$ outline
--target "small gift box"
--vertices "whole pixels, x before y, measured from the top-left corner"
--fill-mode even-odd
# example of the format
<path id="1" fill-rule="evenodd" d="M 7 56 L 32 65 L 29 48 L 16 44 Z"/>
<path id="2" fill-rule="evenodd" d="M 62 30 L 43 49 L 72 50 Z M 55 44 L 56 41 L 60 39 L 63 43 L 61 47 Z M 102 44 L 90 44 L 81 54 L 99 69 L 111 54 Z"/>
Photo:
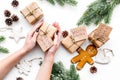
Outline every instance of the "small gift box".
<path id="1" fill-rule="evenodd" d="M 87 34 L 85 27 L 80 27 L 76 28 L 69 30 L 71 31 L 71 35 L 68 36 L 62 40 L 62 44 L 70 53 L 74 53 L 85 41 L 88 37 Z"/>
<path id="2" fill-rule="evenodd" d="M 20 11 L 22 14 L 30 24 L 34 24 L 35 23 L 40 19 L 43 17 L 43 13 L 42 9 L 38 6 L 36 2 L 33 2 L 30 4 L 22 10 Z"/>
<path id="3" fill-rule="evenodd" d="M 96 47 L 100 47 L 109 40 L 109 35 L 112 30 L 113 29 L 109 26 L 106 25 L 102 23 L 98 26 L 98 28 L 93 31 L 89 34 L 89 39 Z"/>
<path id="4" fill-rule="evenodd" d="M 39 45 L 43 51 L 44 52 L 48 50 L 52 45 L 53 47 L 53 43 L 52 38 L 55 33 L 57 30 L 55 27 L 49 24 L 44 22 L 42 26 L 40 27 L 39 32 L 37 39 L 37 41 Z"/>

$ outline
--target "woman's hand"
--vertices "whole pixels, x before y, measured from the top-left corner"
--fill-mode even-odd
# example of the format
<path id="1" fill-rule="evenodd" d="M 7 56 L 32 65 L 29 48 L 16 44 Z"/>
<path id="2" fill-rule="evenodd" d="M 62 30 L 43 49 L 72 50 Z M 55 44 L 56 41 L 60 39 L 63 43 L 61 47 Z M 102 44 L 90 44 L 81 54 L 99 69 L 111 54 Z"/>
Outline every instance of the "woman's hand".
<path id="1" fill-rule="evenodd" d="M 28 52 L 33 49 L 36 44 L 36 39 L 38 35 L 38 30 L 37 29 L 44 23 L 42 22 L 39 23 L 35 26 L 33 28 L 28 34 L 24 45 L 22 49 L 23 49 L 27 52 Z"/>
<path id="2" fill-rule="evenodd" d="M 57 28 L 58 32 L 56 34 L 55 32 L 54 39 L 54 45 L 46 52 L 45 53 L 45 58 L 48 54 L 48 56 L 52 55 L 54 58 L 54 56 L 56 52 L 59 47 L 61 40 L 61 31 L 60 27 L 58 23 L 55 22 L 54 21 L 53 26 Z"/>
<path id="3" fill-rule="evenodd" d="M 61 30 L 59 25 L 57 25 L 59 24 L 55 22 L 54 24 L 53 22 L 53 26 L 54 26 L 58 29 L 58 33 L 54 35 L 54 45 L 46 52 L 45 53 L 45 57 L 43 62 L 41 66 L 37 76 L 36 79 L 37 80 L 50 80 L 50 79 L 52 68 L 54 61 L 54 56 L 58 48 L 59 48 L 61 35 Z M 41 77 L 41 75 L 42 75 L 42 76 Z"/>

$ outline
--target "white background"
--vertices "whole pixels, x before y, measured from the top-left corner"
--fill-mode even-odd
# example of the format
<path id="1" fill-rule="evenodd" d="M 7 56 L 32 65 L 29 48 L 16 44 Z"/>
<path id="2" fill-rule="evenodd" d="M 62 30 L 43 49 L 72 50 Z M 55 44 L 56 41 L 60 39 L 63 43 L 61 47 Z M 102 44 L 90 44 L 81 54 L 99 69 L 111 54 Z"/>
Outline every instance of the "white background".
<path id="1" fill-rule="evenodd" d="M 9 27 L 14 27 L 12 28 L 16 29 L 20 27 L 23 27 L 23 34 L 25 37 L 32 27 L 32 25 L 28 24 L 28 23 L 21 14 L 20 11 L 22 9 L 26 6 L 33 1 L 37 2 L 42 9 L 43 9 L 44 15 L 44 20 L 47 22 L 51 24 L 56 21 L 57 23 L 58 21 L 60 25 L 62 30 L 68 30 L 72 28 L 77 27 L 76 24 L 78 20 L 82 15 L 87 8 L 87 7 L 90 3 L 94 1 L 95 0 L 78 0 L 79 3 L 78 4 L 76 7 L 72 7 L 68 5 L 61 7 L 58 5 L 54 6 L 50 4 L 45 0 L 19 0 L 20 5 L 16 8 L 13 8 L 11 5 L 11 1 L 13 0 L 5 0 L 0 2 L 0 27 L 5 27 L 6 25 L 4 21 L 6 19 L 4 16 L 4 10 L 6 9 L 10 10 L 12 14 L 17 14 L 19 17 L 20 18 L 19 22 L 15 23 L 14 22 L 12 26 Z M 91 74 L 89 71 L 90 65 L 86 64 L 82 70 L 78 72 L 80 76 L 81 80 L 119 80 L 120 78 L 119 76 L 120 72 L 120 59 L 119 61 L 120 55 L 120 40 L 119 36 L 120 28 L 120 6 L 117 6 L 114 10 L 110 25 L 113 29 L 111 34 L 110 36 L 110 40 L 103 46 L 100 48 L 108 48 L 113 50 L 115 56 L 111 59 L 111 63 L 110 63 L 107 65 L 94 64 L 94 66 L 96 66 L 98 70 L 96 74 Z M 6 31 L 4 32 L 0 32 L 0 35 L 4 35 L 6 37 L 6 41 L 5 41 L 2 43 L 0 45 L 7 47 L 10 51 L 10 53 L 8 54 L 4 54 L 0 53 L 0 58 L 2 59 L 8 56 L 14 52 L 15 51 L 22 47 L 25 41 L 25 39 L 18 41 L 20 42 L 16 44 L 14 40 L 8 38 L 10 35 L 10 31 Z M 32 70 L 31 71 L 28 76 L 20 75 L 17 70 L 15 67 L 9 74 L 8 74 L 4 80 L 16 80 L 16 77 L 22 76 L 24 79 L 25 80 L 35 80 L 36 75 L 39 68 L 39 62 L 35 61 L 33 64 Z M 60 61 L 62 61 L 66 68 L 68 69 L 71 63 L 70 62 L 71 58 L 78 54 L 77 53 L 71 54 L 67 51 L 61 46 L 60 47 L 55 57 L 55 62 Z M 29 53 L 29 54 L 22 59 L 22 60 L 26 59 L 29 60 L 36 57 L 43 57 L 44 55 L 44 54 L 40 49 L 38 45 Z M 90 25 L 92 26 L 86 26 L 88 34 L 97 27 L 94 25 Z M 84 48 L 91 42 L 87 41 L 82 45 L 82 48 L 86 49 Z"/>

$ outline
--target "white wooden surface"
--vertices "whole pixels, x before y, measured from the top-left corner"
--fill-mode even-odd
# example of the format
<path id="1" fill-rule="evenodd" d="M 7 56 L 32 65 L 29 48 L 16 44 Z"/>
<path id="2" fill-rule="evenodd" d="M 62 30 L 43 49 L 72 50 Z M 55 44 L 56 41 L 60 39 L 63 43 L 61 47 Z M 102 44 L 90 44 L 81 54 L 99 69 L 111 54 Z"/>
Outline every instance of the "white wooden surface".
<path id="1" fill-rule="evenodd" d="M 6 9 L 10 10 L 12 14 L 16 14 L 18 15 L 20 19 L 19 22 L 15 23 L 14 22 L 12 26 L 9 27 L 12 27 L 16 29 L 20 27 L 23 27 L 23 34 L 26 36 L 28 32 L 32 27 L 31 25 L 27 23 L 27 22 L 21 14 L 20 11 L 22 9 L 27 5 L 33 1 L 37 2 L 44 12 L 44 20 L 51 24 L 56 21 L 57 23 L 58 21 L 62 29 L 63 30 L 68 30 L 72 28 L 77 27 L 76 24 L 78 20 L 82 15 L 85 10 L 86 10 L 88 5 L 95 0 L 78 0 L 79 3 L 78 4 L 76 7 L 72 7 L 68 5 L 61 7 L 59 5 L 53 6 L 50 4 L 45 0 L 19 0 L 20 5 L 16 8 L 13 8 L 11 5 L 11 1 L 13 0 L 5 0 L 0 2 L 0 27 L 4 27 L 7 25 L 4 23 L 5 19 L 4 14 L 3 14 L 5 9 Z M 113 50 L 115 55 L 111 60 L 111 63 L 107 65 L 100 65 L 95 63 L 94 65 L 97 67 L 98 71 L 96 74 L 91 74 L 89 71 L 90 65 L 86 64 L 84 68 L 80 71 L 78 71 L 78 72 L 80 76 L 81 80 L 119 80 L 120 78 L 119 76 L 120 72 L 120 59 L 119 61 L 120 55 L 120 48 L 119 50 L 120 44 L 119 32 L 120 30 L 120 6 L 117 6 L 114 11 L 113 14 L 111 21 L 112 22 L 108 25 L 112 26 L 113 30 L 110 36 L 110 40 L 103 46 L 100 48 L 108 48 Z M 2 59 L 8 56 L 21 47 L 22 47 L 25 41 L 25 39 L 18 41 L 20 42 L 16 44 L 14 40 L 8 38 L 10 34 L 10 31 L 6 31 L 4 32 L 0 32 L 0 35 L 4 35 L 6 37 L 6 41 L 5 41 L 2 43 L 0 45 L 7 47 L 10 51 L 10 53 L 8 54 L 4 54 L 0 53 L 0 59 Z M 32 69 L 28 76 L 20 75 L 15 67 L 9 74 L 8 74 L 4 80 L 16 80 L 16 77 L 20 77 L 20 76 L 24 78 L 24 80 L 35 80 L 36 75 L 39 68 L 39 62 L 34 60 Z M 55 58 L 55 62 L 60 61 L 62 61 L 66 68 L 69 68 L 71 58 L 78 54 L 77 53 L 71 54 L 67 51 L 61 46 L 60 47 L 56 54 Z M 31 51 L 31 52 L 22 59 L 23 60 L 27 59 L 28 60 L 37 57 L 43 57 L 44 55 L 44 54 L 40 49 L 38 45 Z M 87 28 L 87 32 L 89 33 L 97 27 L 93 25 L 91 26 L 85 27 Z M 85 49 L 85 47 L 91 42 L 87 41 L 81 46 Z"/>

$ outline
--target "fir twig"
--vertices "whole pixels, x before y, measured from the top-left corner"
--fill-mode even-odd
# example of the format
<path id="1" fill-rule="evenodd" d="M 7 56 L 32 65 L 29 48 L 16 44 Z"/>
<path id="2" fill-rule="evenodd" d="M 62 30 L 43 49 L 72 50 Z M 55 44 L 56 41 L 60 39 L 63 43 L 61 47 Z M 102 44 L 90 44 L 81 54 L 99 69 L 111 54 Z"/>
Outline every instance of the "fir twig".
<path id="1" fill-rule="evenodd" d="M 109 23 L 111 18 L 112 13 L 115 7 L 119 4 L 120 4 L 120 0 L 97 0 L 94 2 L 90 4 L 92 5 L 88 6 L 88 8 L 83 15 L 79 20 L 77 24 L 78 25 L 84 24 L 87 25 L 93 24 L 92 23 L 96 25 L 103 21 L 106 23 Z"/>
<path id="2" fill-rule="evenodd" d="M 0 46 L 0 52 L 4 53 L 8 53 L 9 52 L 8 49 Z"/>
<path id="3" fill-rule="evenodd" d="M 8 53 L 10 51 L 8 49 L 1 46 L 0 47 L 0 52 L 4 53 Z M 4 41 L 5 39 L 5 37 L 4 36 L 0 36 L 0 42 Z"/>
<path id="4" fill-rule="evenodd" d="M 53 5 L 55 5 L 55 1 L 53 0 L 46 0 L 49 2 Z"/>
<path id="5" fill-rule="evenodd" d="M 66 70 L 68 69 L 65 69 L 64 64 L 63 66 L 62 62 L 56 62 L 58 63 L 54 63 L 53 66 L 51 77 L 51 79 L 49 80 L 80 80 L 79 75 L 78 75 L 74 65 L 72 65 L 71 64 L 70 69 Z"/>
<path id="6" fill-rule="evenodd" d="M 4 41 L 5 39 L 5 37 L 4 36 L 0 36 L 0 42 Z"/>
<path id="7" fill-rule="evenodd" d="M 57 3 L 61 6 L 65 6 L 63 5 L 68 4 L 72 6 L 76 6 L 78 2 L 75 0 L 46 0 L 53 5 L 55 5 Z"/>

